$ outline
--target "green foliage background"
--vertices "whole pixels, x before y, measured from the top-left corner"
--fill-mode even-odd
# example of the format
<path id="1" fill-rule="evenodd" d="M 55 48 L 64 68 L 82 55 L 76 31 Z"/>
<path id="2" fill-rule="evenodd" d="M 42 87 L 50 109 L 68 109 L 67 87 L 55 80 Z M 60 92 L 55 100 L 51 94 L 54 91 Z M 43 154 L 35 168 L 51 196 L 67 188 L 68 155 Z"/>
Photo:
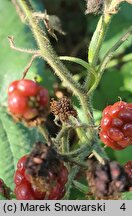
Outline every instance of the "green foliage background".
<path id="1" fill-rule="evenodd" d="M 35 141 L 42 138 L 36 130 L 32 128 L 28 129 L 23 125 L 14 123 L 12 119 L 8 114 L 6 106 L 7 106 L 7 90 L 8 86 L 13 80 L 21 78 L 23 71 L 31 56 L 27 54 L 21 53 L 10 49 L 7 36 L 12 34 L 18 47 L 35 48 L 36 46 L 34 39 L 28 27 L 22 24 L 10 0 L 0 0 L 0 177 L 4 179 L 7 184 L 13 189 L 13 175 L 18 159 L 23 155 L 28 153 Z M 87 47 L 94 31 L 99 17 L 91 15 L 86 16 L 84 15 L 85 7 L 85 1 L 79 0 L 43 0 L 35 1 L 31 1 L 36 9 L 43 11 L 45 6 L 49 13 L 58 15 L 62 21 L 63 28 L 67 33 L 66 37 L 58 35 L 58 43 L 51 37 L 52 44 L 60 55 L 71 55 L 83 58 L 85 61 L 87 57 Z M 115 56 L 110 64 L 103 77 L 99 86 L 95 92 L 93 99 L 94 113 L 97 125 L 99 124 L 102 109 L 107 105 L 119 100 L 119 97 L 128 102 L 132 102 L 132 37 L 115 53 Z M 120 37 L 132 23 L 132 6 L 126 3 L 123 3 L 120 8 L 118 15 L 114 16 L 107 35 L 100 53 L 100 58 L 101 60 L 104 54 Z M 27 77 L 32 79 L 37 75 L 40 81 L 50 92 L 51 96 L 54 96 L 54 86 L 57 82 L 59 86 L 59 81 L 45 63 L 39 59 L 34 62 L 32 67 L 29 72 Z M 122 151 L 114 151 L 108 148 L 107 151 L 111 159 L 117 160 L 122 164 L 132 159 L 132 147 L 129 147 Z M 81 67 L 68 63 L 67 65 L 77 80 L 83 81 L 86 73 Z M 80 108 L 73 97 L 74 102 L 78 107 L 78 113 L 83 118 Z"/>

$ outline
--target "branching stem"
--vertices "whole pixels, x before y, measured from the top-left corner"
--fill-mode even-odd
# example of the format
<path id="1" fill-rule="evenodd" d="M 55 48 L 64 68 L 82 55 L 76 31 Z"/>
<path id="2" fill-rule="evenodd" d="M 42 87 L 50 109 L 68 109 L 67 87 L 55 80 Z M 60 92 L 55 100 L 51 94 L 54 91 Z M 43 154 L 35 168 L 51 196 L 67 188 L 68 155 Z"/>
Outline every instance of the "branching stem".
<path id="1" fill-rule="evenodd" d="M 8 36 L 8 38 L 10 45 L 11 48 L 17 51 L 30 54 L 38 54 L 39 52 L 39 50 L 26 49 L 20 48 L 15 46 L 14 39 L 14 37 L 12 36 Z"/>

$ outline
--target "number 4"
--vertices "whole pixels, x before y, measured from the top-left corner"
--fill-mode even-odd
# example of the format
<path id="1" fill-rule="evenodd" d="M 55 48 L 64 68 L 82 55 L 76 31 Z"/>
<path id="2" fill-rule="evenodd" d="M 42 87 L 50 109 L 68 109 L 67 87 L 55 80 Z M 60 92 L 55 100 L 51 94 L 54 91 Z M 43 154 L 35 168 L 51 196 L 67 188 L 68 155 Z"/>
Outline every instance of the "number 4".
<path id="1" fill-rule="evenodd" d="M 123 203 L 120 208 L 121 209 L 124 211 L 126 210 L 125 203 Z"/>

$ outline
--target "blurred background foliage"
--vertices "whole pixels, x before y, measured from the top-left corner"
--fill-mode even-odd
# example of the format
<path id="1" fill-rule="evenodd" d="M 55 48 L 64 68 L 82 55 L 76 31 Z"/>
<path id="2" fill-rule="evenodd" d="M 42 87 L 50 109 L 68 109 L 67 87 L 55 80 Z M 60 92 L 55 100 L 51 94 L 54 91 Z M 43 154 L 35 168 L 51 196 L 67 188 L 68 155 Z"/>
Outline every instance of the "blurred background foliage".
<path id="1" fill-rule="evenodd" d="M 91 15 L 85 15 L 86 5 L 85 0 L 31 0 L 32 3 L 35 9 L 42 12 L 46 9 L 49 14 L 57 15 L 61 20 L 63 29 L 67 34 L 63 36 L 57 33 L 58 41 L 51 37 L 50 36 L 51 42 L 58 54 L 59 55 L 63 55 L 79 57 L 87 61 L 87 49 L 99 18 L 99 16 Z M 17 14 L 13 5 L 10 0 L 0 0 L 0 103 L 0 107 L 6 106 L 7 96 L 7 88 L 11 81 L 21 78 L 24 69 L 31 57 L 30 55 L 18 52 L 10 49 L 7 37 L 9 35 L 13 35 L 17 46 L 25 48 L 36 48 L 35 40 L 34 39 L 29 28 L 22 23 Z M 129 40 L 125 42 L 121 48 L 116 52 L 114 57 L 110 63 L 93 97 L 94 116 L 97 124 L 99 124 L 102 110 L 106 105 L 113 103 L 121 98 L 125 101 L 132 102 L 132 37 Z M 83 117 L 78 102 L 66 88 L 64 84 L 60 82 L 45 62 L 38 58 L 34 63 L 27 76 L 29 78 L 33 79 L 37 76 L 38 81 L 46 87 L 50 91 L 51 97 L 57 96 L 61 93 L 69 96 L 73 98 L 73 101 L 78 108 L 78 113 L 83 120 Z M 122 3 L 118 14 L 113 17 L 109 30 L 100 53 L 100 60 L 101 60 L 106 51 L 116 42 L 132 23 L 132 6 L 126 3 Z M 132 158 L 132 146 L 122 151 L 114 151 L 110 149 L 106 150 L 111 158 L 117 160 L 123 164 Z M 79 65 L 71 63 L 65 63 L 72 73 L 74 78 L 82 83 L 84 80 L 87 72 Z M 50 119 L 47 124 L 52 132 L 53 125 L 51 124 Z M 16 134 L 19 133 L 16 128 Z M 24 153 L 20 151 L 19 155 Z"/>

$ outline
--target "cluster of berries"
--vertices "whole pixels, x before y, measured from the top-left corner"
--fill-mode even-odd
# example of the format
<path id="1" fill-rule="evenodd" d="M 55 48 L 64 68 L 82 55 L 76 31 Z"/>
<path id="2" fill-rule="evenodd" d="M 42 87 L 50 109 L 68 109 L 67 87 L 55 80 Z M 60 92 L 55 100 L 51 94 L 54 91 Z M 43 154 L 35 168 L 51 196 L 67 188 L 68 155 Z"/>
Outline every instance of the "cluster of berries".
<path id="1" fill-rule="evenodd" d="M 22 157 L 18 162 L 14 178 L 15 186 L 15 192 L 17 200 L 52 200 L 61 199 L 65 193 L 65 185 L 68 179 L 68 171 L 63 162 L 58 157 L 57 152 L 46 144 L 39 142 L 37 144 L 30 154 Z M 47 90 L 32 80 L 23 79 L 21 80 L 17 80 L 11 83 L 8 90 L 8 108 L 13 117 L 27 121 L 32 121 L 42 117 L 42 118 L 46 117 L 49 109 L 49 95 Z M 101 122 L 101 129 L 99 134 L 103 143 L 116 150 L 121 150 L 132 144 L 132 103 L 128 103 L 120 101 L 112 105 L 106 107 L 103 112 L 103 116 Z M 96 197 L 101 198 L 114 195 L 119 192 L 127 190 L 130 186 L 130 180 L 132 177 L 132 162 L 130 161 L 124 166 L 124 170 L 117 162 L 112 162 L 102 165 L 97 162 L 91 160 L 89 163 L 89 168 L 87 174 L 87 178 L 92 192 Z M 51 101 L 51 112 L 59 117 L 60 121 L 67 121 L 69 116 L 70 115 L 77 116 L 76 112 L 73 108 L 68 98 L 64 97 L 58 101 Z M 0 179 L 0 186 L 4 184 Z"/>
<path id="2" fill-rule="evenodd" d="M 132 103 L 128 103 L 121 101 L 119 101 L 112 105 L 107 106 L 104 110 L 103 112 L 103 116 L 101 122 L 101 126 L 100 137 L 103 143 L 112 148 L 116 150 L 121 150 L 132 144 Z"/>

